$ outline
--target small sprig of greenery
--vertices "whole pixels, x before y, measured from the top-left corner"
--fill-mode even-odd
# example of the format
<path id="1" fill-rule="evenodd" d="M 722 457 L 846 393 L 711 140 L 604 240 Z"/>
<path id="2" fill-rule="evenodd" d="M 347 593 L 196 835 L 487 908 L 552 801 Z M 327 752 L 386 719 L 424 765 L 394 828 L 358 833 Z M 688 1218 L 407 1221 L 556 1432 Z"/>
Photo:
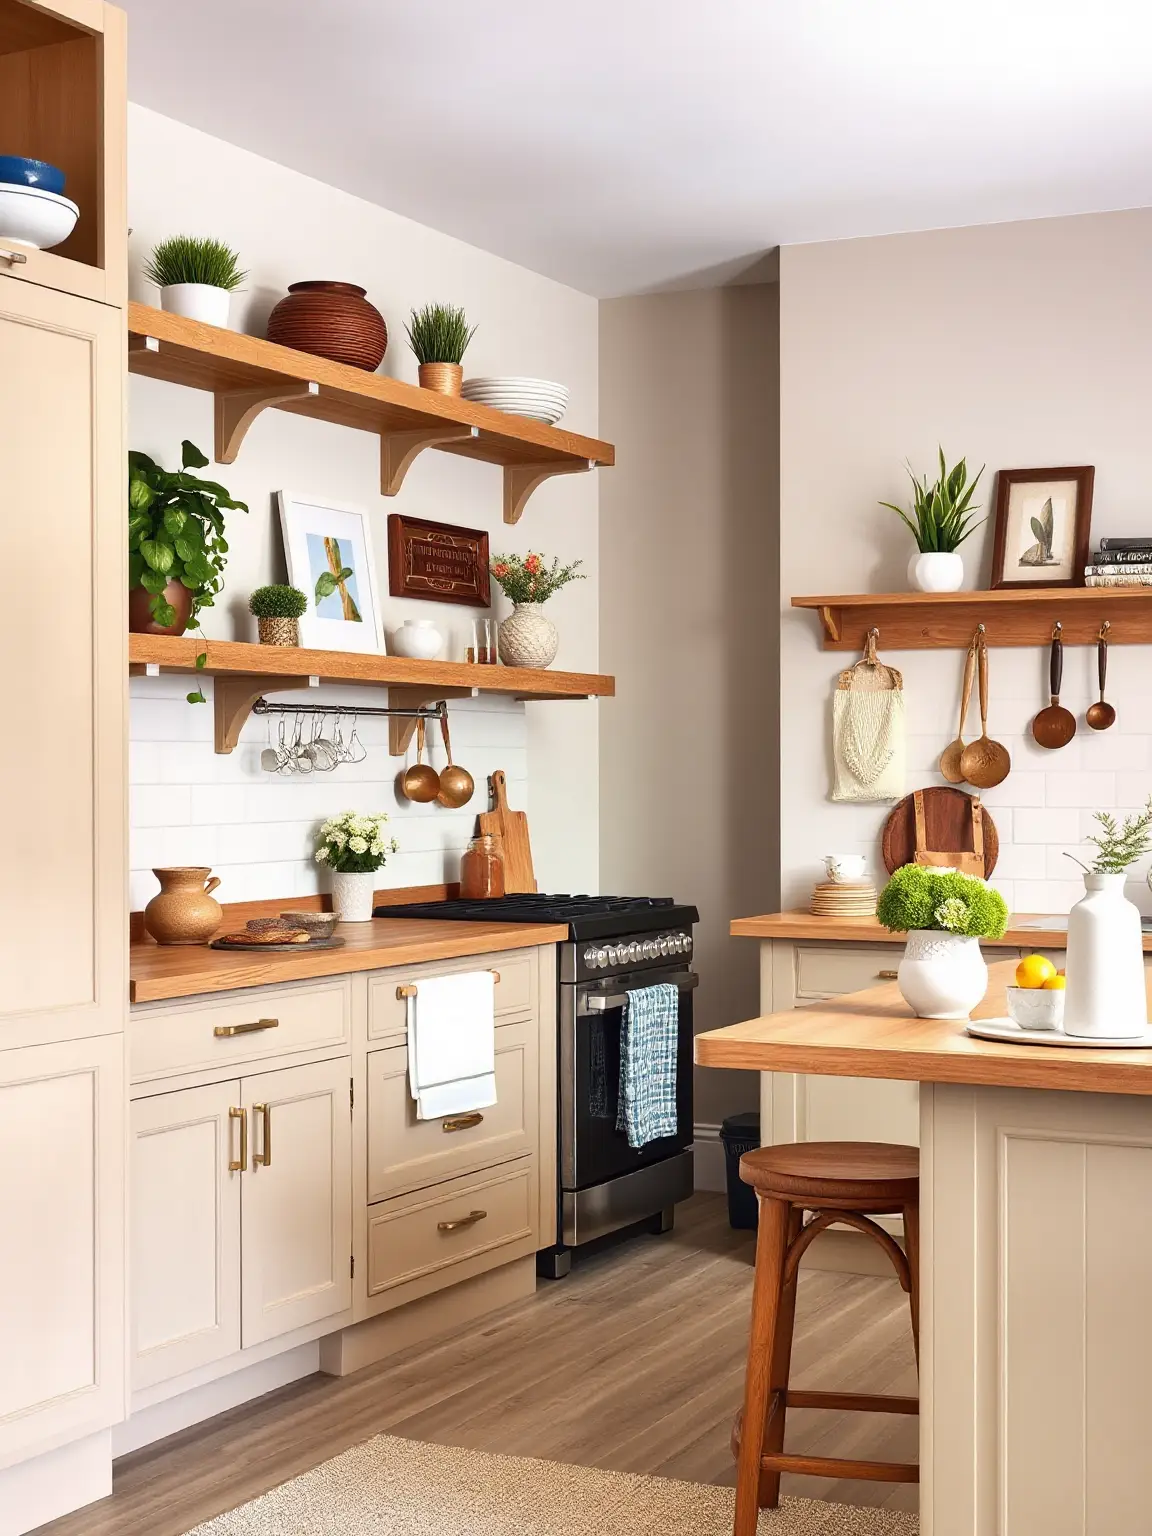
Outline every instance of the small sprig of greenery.
<path id="1" fill-rule="evenodd" d="M 410 346 L 420 364 L 433 363 L 447 363 L 460 364 L 476 328 L 468 326 L 464 310 L 459 307 L 437 304 L 429 304 L 420 310 L 413 309 L 406 327 Z"/>
<path id="2" fill-rule="evenodd" d="M 384 828 L 389 819 L 387 813 L 361 813 L 346 811 L 325 821 L 318 830 L 315 860 L 339 872 L 365 873 L 375 871 L 386 863 L 387 855 L 399 849 L 397 839 L 385 836 Z"/>
<path id="3" fill-rule="evenodd" d="M 515 604 L 544 602 L 558 590 L 572 581 L 587 578 L 577 568 L 583 563 L 581 559 L 561 567 L 558 558 L 554 556 L 550 567 L 545 567 L 543 555 L 530 551 L 526 556 L 512 555 L 498 555 L 491 561 L 490 570 L 505 595 Z"/>
<path id="4" fill-rule="evenodd" d="M 254 590 L 249 599 L 249 612 L 257 618 L 281 618 L 296 619 L 304 615 L 307 609 L 307 596 L 292 585 L 270 584 Z"/>
<path id="5" fill-rule="evenodd" d="M 942 871 L 910 863 L 895 871 L 880 896 L 877 909 L 878 921 L 892 932 L 904 932 L 926 929 L 949 932 L 967 937 L 1000 938 L 1007 929 L 1008 909 L 1003 897 L 982 880 L 954 871 Z"/>
<path id="6" fill-rule="evenodd" d="M 238 253 L 222 242 L 213 238 L 177 235 L 160 242 L 153 250 L 143 269 L 144 278 L 160 287 L 189 283 L 205 284 L 232 292 L 238 288 L 249 273 L 240 269 Z"/>
<path id="7" fill-rule="evenodd" d="M 1086 840 L 1095 845 L 1098 853 L 1090 866 L 1070 852 L 1066 854 L 1088 874 L 1122 874 L 1152 849 L 1152 795 L 1150 795 L 1144 811 L 1125 818 L 1122 826 L 1118 826 L 1116 817 L 1107 812 L 1097 812 L 1094 817 L 1101 829 L 1100 833 L 1089 835 Z"/>
<path id="8" fill-rule="evenodd" d="M 974 480 L 969 485 L 965 458 L 949 471 L 941 447 L 939 453 L 940 478 L 929 486 L 927 475 L 919 481 L 909 465 L 905 466 L 912 482 L 913 490 L 912 518 L 897 504 L 883 502 L 879 504 L 896 512 L 912 533 L 921 552 L 953 552 L 985 519 L 976 520 L 972 514 L 980 508 L 970 504 L 985 466 L 981 467 Z"/>

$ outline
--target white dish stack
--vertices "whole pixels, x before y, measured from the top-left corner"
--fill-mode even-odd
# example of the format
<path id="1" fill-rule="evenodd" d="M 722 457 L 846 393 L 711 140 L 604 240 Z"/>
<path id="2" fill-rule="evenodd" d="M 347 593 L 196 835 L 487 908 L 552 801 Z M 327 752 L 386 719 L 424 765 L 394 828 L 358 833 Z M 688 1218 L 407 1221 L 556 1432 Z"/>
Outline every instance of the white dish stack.
<path id="1" fill-rule="evenodd" d="M 79 207 L 65 196 L 51 193 L 39 187 L 10 183 L 0 183 L 0 237 L 43 250 L 49 249 L 61 243 L 72 233 L 79 216 Z"/>
<path id="2" fill-rule="evenodd" d="M 569 400 L 569 391 L 565 386 L 551 381 L 522 377 L 503 377 L 499 378 L 468 378 L 463 383 L 461 392 L 463 398 L 507 413 L 519 415 L 551 425 L 560 420 L 566 411 Z"/>

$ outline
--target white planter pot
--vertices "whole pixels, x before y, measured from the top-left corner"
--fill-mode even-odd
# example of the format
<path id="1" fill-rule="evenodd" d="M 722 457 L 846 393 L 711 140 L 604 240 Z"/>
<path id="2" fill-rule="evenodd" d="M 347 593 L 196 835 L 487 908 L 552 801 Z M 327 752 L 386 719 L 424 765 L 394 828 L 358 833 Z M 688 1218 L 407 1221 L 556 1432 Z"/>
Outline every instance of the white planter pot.
<path id="1" fill-rule="evenodd" d="M 921 553 L 917 551 L 911 558 L 908 569 L 908 579 L 913 590 L 934 593 L 952 592 L 962 589 L 964 577 L 962 557 L 957 553 L 945 553 L 937 552 Z"/>
<path id="2" fill-rule="evenodd" d="M 372 919 L 376 871 L 365 873 L 331 871 L 331 892 L 333 909 L 338 915 L 341 922 L 362 922 Z"/>
<path id="3" fill-rule="evenodd" d="M 498 647 L 500 660 L 508 667 L 547 668 L 555 658 L 558 649 L 559 637 L 556 626 L 543 614 L 540 603 L 515 604 L 513 614 L 499 623 L 498 631 Z"/>
<path id="4" fill-rule="evenodd" d="M 231 297 L 230 291 L 208 284 L 192 283 L 163 286 L 160 291 L 162 310 L 223 329 L 228 327 Z"/>
<path id="5" fill-rule="evenodd" d="M 1064 1020 L 1065 1034 L 1086 1037 L 1126 1037 L 1142 1034 L 1148 1025 L 1140 913 L 1124 894 L 1124 874 L 1085 874 L 1086 894 L 1069 913 Z"/>
<path id="6" fill-rule="evenodd" d="M 934 930 L 916 930 L 909 934 L 904 955 L 898 969 L 898 986 L 905 1000 L 919 1017 L 931 1019 L 968 1019 L 987 991 L 988 971 L 977 939 Z"/>
<path id="7" fill-rule="evenodd" d="M 416 659 L 431 660 L 439 656 L 444 648 L 444 636 L 432 620 L 407 620 L 393 633 L 392 644 L 393 652 L 399 656 Z"/>

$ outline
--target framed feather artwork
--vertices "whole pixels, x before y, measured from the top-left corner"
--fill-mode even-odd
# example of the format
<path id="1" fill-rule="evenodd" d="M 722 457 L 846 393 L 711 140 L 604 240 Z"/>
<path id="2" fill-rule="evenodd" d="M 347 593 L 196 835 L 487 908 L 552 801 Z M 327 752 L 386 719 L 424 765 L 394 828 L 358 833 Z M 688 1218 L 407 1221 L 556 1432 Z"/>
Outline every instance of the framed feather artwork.
<path id="1" fill-rule="evenodd" d="M 998 589 L 1083 586 L 1089 553 L 1094 466 L 1045 469 L 1001 470 L 997 476 L 992 588 Z"/>

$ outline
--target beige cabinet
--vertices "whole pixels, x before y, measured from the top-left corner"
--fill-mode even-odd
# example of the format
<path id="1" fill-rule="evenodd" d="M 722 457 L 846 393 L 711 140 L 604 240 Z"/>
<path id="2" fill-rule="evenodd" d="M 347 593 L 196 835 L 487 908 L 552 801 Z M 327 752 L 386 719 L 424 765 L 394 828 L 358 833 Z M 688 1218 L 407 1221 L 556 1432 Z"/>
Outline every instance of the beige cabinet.
<path id="1" fill-rule="evenodd" d="M 122 1136 L 124 1080 L 122 1037 L 109 1036 L 0 1052 L 0 1469 L 110 1425 L 124 1416 L 123 1287 L 124 1232 L 123 1189 L 125 1174 Z"/>

